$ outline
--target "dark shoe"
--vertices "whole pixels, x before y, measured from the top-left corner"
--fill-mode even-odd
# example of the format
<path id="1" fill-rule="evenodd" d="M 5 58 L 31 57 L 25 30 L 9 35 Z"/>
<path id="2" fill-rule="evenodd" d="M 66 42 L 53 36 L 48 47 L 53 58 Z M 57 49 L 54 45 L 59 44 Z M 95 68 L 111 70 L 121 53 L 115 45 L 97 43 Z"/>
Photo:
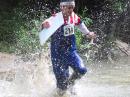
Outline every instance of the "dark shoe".
<path id="1" fill-rule="evenodd" d="M 78 73 L 74 72 L 71 76 L 68 81 L 68 85 L 72 86 L 71 85 L 73 86 L 74 85 L 76 80 L 81 78 L 81 75 Z"/>

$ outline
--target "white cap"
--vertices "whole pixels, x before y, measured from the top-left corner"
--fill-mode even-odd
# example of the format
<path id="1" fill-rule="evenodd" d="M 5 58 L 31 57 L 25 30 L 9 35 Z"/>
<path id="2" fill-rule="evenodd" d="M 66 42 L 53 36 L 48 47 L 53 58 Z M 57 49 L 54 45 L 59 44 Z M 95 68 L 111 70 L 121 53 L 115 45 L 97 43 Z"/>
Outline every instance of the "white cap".
<path id="1" fill-rule="evenodd" d="M 71 5 L 75 6 L 75 1 L 73 0 L 61 0 L 60 5 Z"/>

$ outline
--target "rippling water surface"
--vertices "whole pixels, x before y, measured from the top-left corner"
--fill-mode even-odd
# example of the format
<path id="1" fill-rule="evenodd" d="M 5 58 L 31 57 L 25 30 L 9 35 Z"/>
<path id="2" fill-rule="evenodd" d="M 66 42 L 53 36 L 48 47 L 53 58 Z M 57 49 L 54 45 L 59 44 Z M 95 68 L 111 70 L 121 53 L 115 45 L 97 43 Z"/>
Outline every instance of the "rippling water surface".
<path id="1" fill-rule="evenodd" d="M 0 97 L 54 97 L 55 91 L 55 79 L 50 67 L 50 61 L 44 55 L 41 59 L 33 60 L 25 62 L 15 56 L 5 55 L 0 57 Z M 106 62 L 92 64 L 90 65 L 86 63 L 88 68 L 88 73 L 80 80 L 76 82 L 75 88 L 77 92 L 77 96 L 71 95 L 71 97 L 130 97 L 130 57 L 123 57 L 113 64 L 105 63 Z"/>

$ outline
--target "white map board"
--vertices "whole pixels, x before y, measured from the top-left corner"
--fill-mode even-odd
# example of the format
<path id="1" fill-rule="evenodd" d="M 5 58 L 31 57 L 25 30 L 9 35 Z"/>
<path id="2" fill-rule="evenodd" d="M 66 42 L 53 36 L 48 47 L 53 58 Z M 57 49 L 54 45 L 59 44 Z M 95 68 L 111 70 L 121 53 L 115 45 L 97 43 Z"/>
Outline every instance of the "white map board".
<path id="1" fill-rule="evenodd" d="M 40 44 L 43 45 L 44 45 L 44 44 L 53 33 L 54 35 L 54 33 L 58 28 L 64 24 L 64 20 L 63 17 L 62 12 L 57 13 L 55 16 L 52 16 L 46 20 L 50 23 L 50 27 L 48 28 L 43 29 L 39 34 Z"/>

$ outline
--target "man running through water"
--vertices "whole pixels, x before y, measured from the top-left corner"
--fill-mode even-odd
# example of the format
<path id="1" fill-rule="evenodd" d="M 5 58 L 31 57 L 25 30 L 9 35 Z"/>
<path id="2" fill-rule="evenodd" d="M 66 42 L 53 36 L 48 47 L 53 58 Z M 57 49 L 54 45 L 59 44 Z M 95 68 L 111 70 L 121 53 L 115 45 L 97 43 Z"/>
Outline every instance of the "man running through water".
<path id="1" fill-rule="evenodd" d="M 62 12 L 64 20 L 64 24 L 59 28 L 57 30 L 51 37 L 51 58 L 53 67 L 53 71 L 55 75 L 57 83 L 57 85 L 58 93 L 61 95 L 65 93 L 68 88 L 73 86 L 75 81 L 76 80 L 82 77 L 87 71 L 86 67 L 85 67 L 81 58 L 78 54 L 77 52 L 76 45 L 76 39 L 74 33 L 74 26 L 78 27 L 80 30 L 82 32 L 88 36 L 90 38 L 94 38 L 95 36 L 94 32 L 90 32 L 85 25 L 77 15 L 78 14 L 75 14 L 73 10 L 74 10 L 75 6 L 75 1 L 73 0 L 61 0 L 60 4 L 60 8 Z M 50 26 L 49 22 L 45 21 L 44 21 L 42 25 L 42 28 L 49 28 Z M 70 66 L 73 70 L 74 71 L 72 75 L 70 77 L 69 72 L 69 68 Z"/>

